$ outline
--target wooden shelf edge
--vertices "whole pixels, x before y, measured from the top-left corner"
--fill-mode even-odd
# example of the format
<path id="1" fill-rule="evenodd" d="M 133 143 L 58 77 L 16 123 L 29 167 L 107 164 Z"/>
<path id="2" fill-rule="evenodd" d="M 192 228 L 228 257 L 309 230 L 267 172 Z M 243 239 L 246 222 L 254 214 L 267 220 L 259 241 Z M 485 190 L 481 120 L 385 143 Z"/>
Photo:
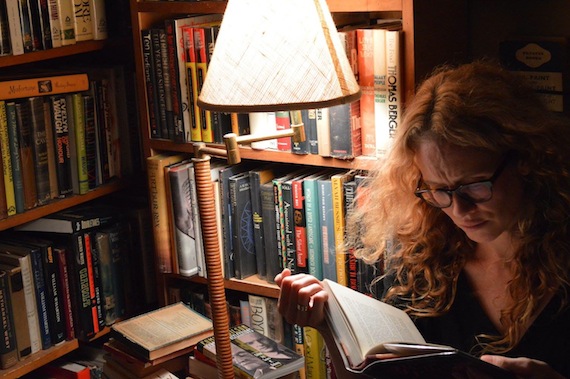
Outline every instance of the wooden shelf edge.
<path id="1" fill-rule="evenodd" d="M 303 155 L 286 152 L 271 150 L 257 150 L 247 147 L 240 147 L 240 152 L 242 159 L 249 160 L 254 160 L 296 164 L 303 165 L 309 165 L 336 168 L 357 169 L 369 170 L 373 168 L 379 160 L 375 157 L 363 156 L 359 156 L 351 160 L 344 160 L 335 158 L 325 157 L 313 154 Z M 159 151 L 172 151 L 189 153 L 193 153 L 193 147 L 192 143 L 176 143 L 169 141 L 156 139 L 149 141 L 151 149 Z M 220 147 L 221 145 L 212 144 L 213 147 Z"/>
<path id="2" fill-rule="evenodd" d="M 127 182 L 123 180 L 117 180 L 101 186 L 83 195 L 75 195 L 71 197 L 63 199 L 57 199 L 48 204 L 34 208 L 21 214 L 17 214 L 0 221 L 0 231 L 8 229 L 25 223 L 30 221 L 83 203 L 109 194 L 125 188 L 127 187 Z"/>
<path id="3" fill-rule="evenodd" d="M 147 12 L 167 14 L 198 13 L 223 13 L 227 4 L 224 1 L 183 2 L 179 1 L 167 2 L 162 1 L 152 2 L 138 1 L 136 5 L 138 12 Z M 381 11 L 402 11 L 402 0 L 359 0 L 348 2 L 345 0 L 326 0 L 331 12 L 358 12 Z"/>
<path id="4" fill-rule="evenodd" d="M 36 62 L 73 55 L 100 50 L 106 47 L 110 42 L 110 40 L 93 40 L 80 42 L 73 45 L 64 46 L 50 49 L 32 52 L 19 55 L 9 55 L 0 57 L 0 67 L 7 67 Z"/>
<path id="5" fill-rule="evenodd" d="M 6 370 L 0 370 L 0 378 L 7 379 L 18 378 L 21 376 L 31 372 L 40 367 L 54 360 L 71 352 L 79 347 L 79 341 L 75 338 L 74 340 L 66 341 L 59 345 L 50 348 L 46 350 L 39 351 L 23 361 L 19 362 L 13 367 Z"/>
<path id="6" fill-rule="evenodd" d="M 258 275 L 254 275 L 242 280 L 233 278 L 228 280 L 224 280 L 224 285 L 227 290 L 233 290 L 246 293 L 250 293 L 266 297 L 277 298 L 279 295 L 279 288 L 276 284 L 267 282 L 268 281 L 261 279 Z M 189 281 L 200 284 L 207 284 L 207 278 L 197 276 L 187 277 L 176 274 L 165 274 L 169 279 Z"/>

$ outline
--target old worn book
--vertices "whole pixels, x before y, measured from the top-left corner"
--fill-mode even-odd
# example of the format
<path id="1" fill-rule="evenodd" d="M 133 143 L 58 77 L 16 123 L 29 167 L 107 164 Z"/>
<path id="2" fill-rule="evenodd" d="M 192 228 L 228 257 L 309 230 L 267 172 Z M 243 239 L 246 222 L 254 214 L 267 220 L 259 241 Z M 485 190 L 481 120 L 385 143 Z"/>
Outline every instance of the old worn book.
<path id="1" fill-rule="evenodd" d="M 213 334 L 212 321 L 190 308 L 183 303 L 179 302 L 143 314 L 112 325 L 111 335 L 129 348 L 130 352 L 145 360 L 153 360 L 184 349 L 193 346 L 201 340 Z"/>
<path id="2" fill-rule="evenodd" d="M 486 378 L 514 378 L 513 374 L 478 358 L 449 346 L 431 344 L 427 343 L 408 315 L 403 310 L 324 278 L 323 284 L 329 296 L 325 310 L 326 321 L 329 325 L 346 367 L 350 371 L 366 374 L 372 377 L 409 377 L 420 376 L 424 378 L 485 377 Z M 390 353 L 394 357 L 386 358 L 386 353 Z M 376 320 L 372 324 L 365 320 Z"/>

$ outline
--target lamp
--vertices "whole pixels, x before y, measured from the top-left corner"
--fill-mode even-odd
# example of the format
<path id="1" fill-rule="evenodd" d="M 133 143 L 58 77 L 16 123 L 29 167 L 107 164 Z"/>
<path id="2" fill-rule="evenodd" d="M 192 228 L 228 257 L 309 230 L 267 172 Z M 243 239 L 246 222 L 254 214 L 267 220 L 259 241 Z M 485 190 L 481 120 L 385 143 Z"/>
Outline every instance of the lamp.
<path id="1" fill-rule="evenodd" d="M 300 115 L 300 109 L 322 108 L 355 101 L 360 97 L 360 90 L 337 33 L 336 28 L 325 0 L 230 0 L 227 5 L 203 87 L 198 99 L 198 105 L 207 110 L 239 113 L 287 110 L 292 111 L 292 129 L 266 135 L 238 136 L 232 133 L 223 136 L 227 149 L 210 147 L 200 142 L 194 145 L 194 162 L 199 209 L 200 213 L 208 278 L 208 288 L 212 310 L 219 377 L 234 378 L 227 310 L 215 213 L 215 203 L 210 171 L 210 155 L 227 157 L 230 164 L 239 162 L 239 143 L 258 141 L 288 136 L 300 140 L 304 139 L 303 126 Z"/>

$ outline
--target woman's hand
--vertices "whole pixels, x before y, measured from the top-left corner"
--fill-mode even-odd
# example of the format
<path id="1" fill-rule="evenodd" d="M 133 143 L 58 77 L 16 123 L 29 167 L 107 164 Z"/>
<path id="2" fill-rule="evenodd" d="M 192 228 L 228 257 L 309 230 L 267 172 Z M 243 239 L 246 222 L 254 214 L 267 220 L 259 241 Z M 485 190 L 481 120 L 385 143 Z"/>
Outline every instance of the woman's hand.
<path id="1" fill-rule="evenodd" d="M 324 290 L 320 281 L 313 276 L 305 274 L 300 274 L 292 275 L 289 269 L 285 269 L 275 277 L 275 282 L 281 289 L 278 302 L 278 307 L 279 311 L 287 321 L 292 324 L 297 324 L 301 326 L 310 326 L 320 330 L 325 325 L 324 310 L 324 306 L 328 298 L 328 294 Z"/>
<path id="2" fill-rule="evenodd" d="M 485 355 L 481 356 L 482 360 L 514 373 L 518 378 L 555 379 L 565 379 L 564 377 L 555 371 L 546 363 L 538 360 L 521 357 L 517 358 L 512 358 L 495 355 Z"/>

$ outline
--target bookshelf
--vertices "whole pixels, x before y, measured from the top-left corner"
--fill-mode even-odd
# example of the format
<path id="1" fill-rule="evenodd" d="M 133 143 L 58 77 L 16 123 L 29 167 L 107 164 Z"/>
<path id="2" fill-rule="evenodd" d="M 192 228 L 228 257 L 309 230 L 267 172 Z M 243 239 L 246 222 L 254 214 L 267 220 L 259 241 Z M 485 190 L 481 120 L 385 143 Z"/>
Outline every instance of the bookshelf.
<path id="1" fill-rule="evenodd" d="M 406 0 L 328 0 L 327 2 L 337 24 L 348 24 L 376 18 L 398 18 L 402 19 L 403 41 L 403 59 L 404 97 L 412 93 L 417 82 L 431 71 L 436 66 L 444 62 L 465 60 L 467 48 L 467 7 L 465 1 L 440 0 L 433 2 Z M 174 152 L 193 153 L 192 143 L 175 143 L 171 141 L 151 138 L 145 85 L 143 49 L 141 38 L 141 31 L 157 25 L 167 19 L 190 14 L 223 13 L 227 2 L 214 1 L 192 2 L 156 2 L 131 0 L 131 16 L 138 89 L 137 94 L 141 110 L 140 114 L 142 143 L 144 156 L 148 157 L 161 152 Z M 318 155 L 299 155 L 274 151 L 256 151 L 243 146 L 240 150 L 243 159 L 264 162 L 277 162 L 319 167 L 368 169 L 376 162 L 374 158 L 359 156 L 352 160 L 344 160 L 322 157 Z M 254 276 L 243 280 L 230 279 L 225 281 L 226 288 L 247 293 L 261 293 L 269 297 L 278 297 L 278 288 Z M 162 298 L 162 303 L 166 303 L 165 286 L 172 282 L 188 280 L 206 284 L 204 279 L 189 279 L 175 274 L 159 275 L 159 293 Z M 437 28 L 434 28 L 434 20 L 437 20 Z"/>
<path id="2" fill-rule="evenodd" d="M 109 30 L 109 37 L 104 40 L 91 40 L 79 42 L 71 45 L 44 50 L 35 51 L 19 55 L 12 55 L 0 56 L 0 68 L 3 73 L 3 77 L 9 77 L 11 72 L 41 69 L 72 63 L 83 64 L 87 61 L 94 62 L 112 62 L 132 67 L 131 55 L 117 55 L 115 51 L 129 49 L 133 46 L 129 34 L 123 31 L 119 32 L 122 28 L 126 30 L 128 26 L 119 18 L 121 24 L 115 26 L 116 15 L 107 19 L 113 23 Z M 0 231 L 5 231 L 41 217 L 127 189 L 133 184 L 130 178 L 123 177 L 104 184 L 82 195 L 75 195 L 60 199 L 52 200 L 46 204 L 0 220 Z M 84 342 L 74 338 L 31 355 L 26 359 L 7 369 L 0 371 L 0 378 L 8 379 L 19 378 L 54 360 L 63 356 L 77 349 Z M 108 334 L 110 329 L 106 326 L 90 340 L 92 341 Z M 119 13 L 120 6 L 114 10 Z M 121 57 L 113 60 L 112 57 Z M 128 8 L 122 6 L 123 10 Z"/>

